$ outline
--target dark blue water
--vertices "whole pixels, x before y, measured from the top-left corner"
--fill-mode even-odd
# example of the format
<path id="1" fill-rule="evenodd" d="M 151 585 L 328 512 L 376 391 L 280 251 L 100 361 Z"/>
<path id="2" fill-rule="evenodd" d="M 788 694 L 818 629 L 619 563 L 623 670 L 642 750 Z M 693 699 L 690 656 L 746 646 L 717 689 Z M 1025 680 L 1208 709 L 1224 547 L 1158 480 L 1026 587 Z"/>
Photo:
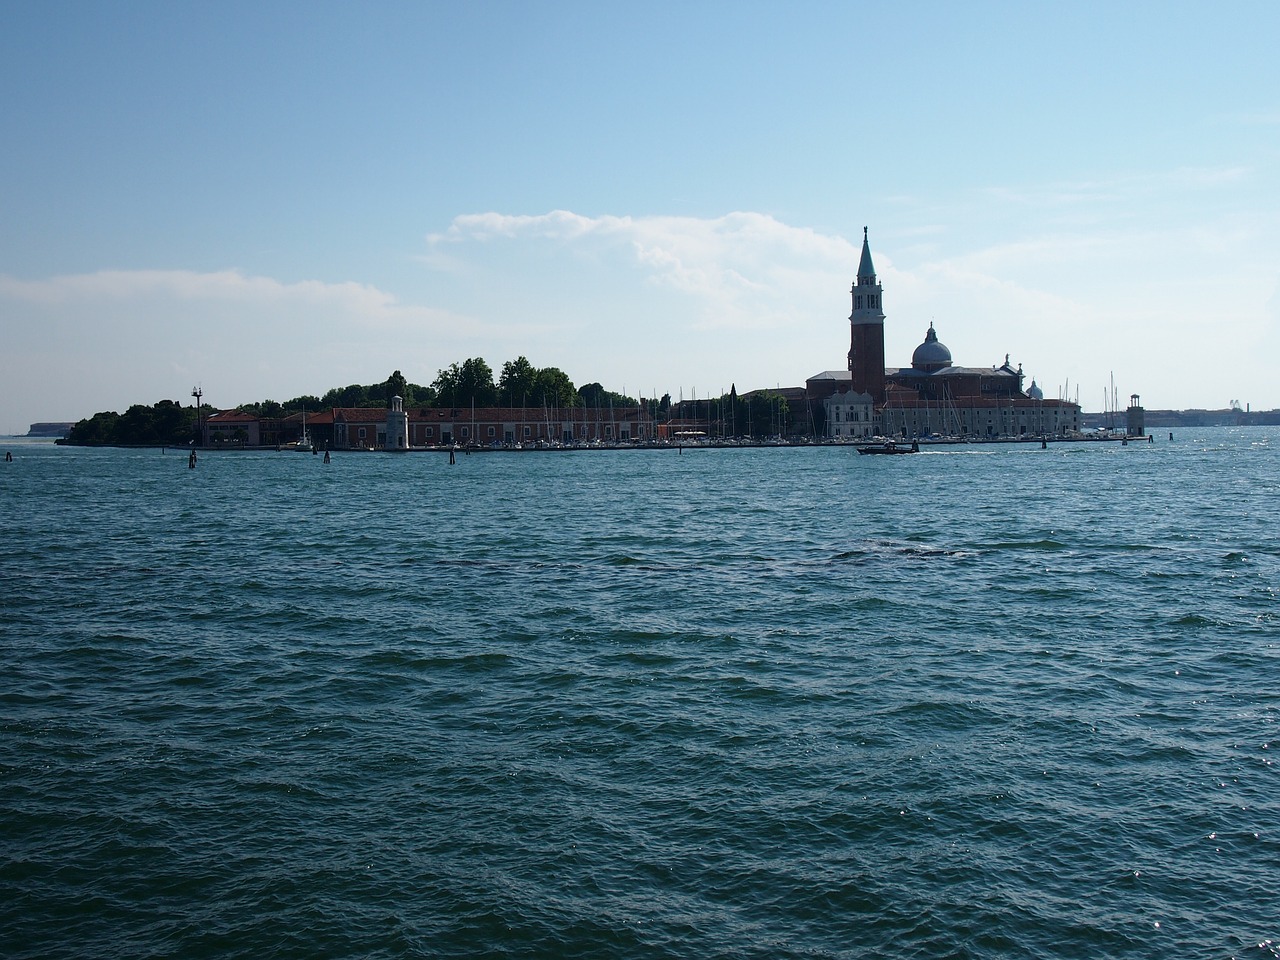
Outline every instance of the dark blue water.
<path id="1" fill-rule="evenodd" d="M 1280 957 L 1280 430 L 1179 431 L 1173 443 L 968 448 L 903 457 L 860 457 L 850 448 L 506 454 L 404 455 L 207 454 L 192 472 L 181 454 L 14 444 L 15 462 L 0 464 L 0 953 L 10 957 L 1260 957 Z"/>

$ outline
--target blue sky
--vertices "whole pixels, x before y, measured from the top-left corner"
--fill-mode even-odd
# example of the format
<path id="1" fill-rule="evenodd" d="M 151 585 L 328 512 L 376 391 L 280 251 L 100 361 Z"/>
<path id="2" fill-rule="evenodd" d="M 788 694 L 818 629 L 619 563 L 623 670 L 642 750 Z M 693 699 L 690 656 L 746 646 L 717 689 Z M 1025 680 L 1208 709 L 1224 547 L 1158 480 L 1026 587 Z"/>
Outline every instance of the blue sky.
<path id="1" fill-rule="evenodd" d="M 1123 399 L 1137 391 L 1147 407 L 1280 406 L 1280 67 L 1280 3 L 754 3 L 39 3 L 2 0 L 0 33 L 0 433 L 166 398 L 187 401 L 196 382 L 216 407 L 383 380 L 394 369 L 423 384 L 451 362 L 482 355 L 496 370 L 518 355 L 614 390 L 687 396 L 792 384 L 845 363 L 850 293 L 864 224 L 885 290 L 887 362 L 905 365 L 931 322 L 962 365 L 1018 363 L 1046 389 L 1099 410 L 1112 376 Z"/>

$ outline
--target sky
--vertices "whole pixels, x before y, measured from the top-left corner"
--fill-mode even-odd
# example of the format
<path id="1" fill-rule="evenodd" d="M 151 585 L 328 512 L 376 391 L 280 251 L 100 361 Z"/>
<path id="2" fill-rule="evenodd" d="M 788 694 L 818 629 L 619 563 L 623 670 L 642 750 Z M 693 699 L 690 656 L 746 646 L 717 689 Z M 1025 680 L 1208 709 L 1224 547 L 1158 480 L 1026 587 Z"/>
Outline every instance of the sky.
<path id="1" fill-rule="evenodd" d="M 884 293 L 887 364 L 906 366 L 931 322 L 959 365 L 1019 364 L 1046 392 L 1100 411 L 1114 383 L 1123 407 L 1135 392 L 1147 408 L 1280 408 L 1280 56 L 1280 5 L 1273 2 L 711 2 L 174 2 L 0 1 L 0 434 L 169 398 L 187 404 L 196 385 L 215 408 L 383 381 L 394 370 L 423 385 L 452 363 L 482 356 L 496 372 L 517 356 L 632 396 L 697 396 L 801 384 L 816 372 L 845 367 L 851 295 L 865 226 Z"/>

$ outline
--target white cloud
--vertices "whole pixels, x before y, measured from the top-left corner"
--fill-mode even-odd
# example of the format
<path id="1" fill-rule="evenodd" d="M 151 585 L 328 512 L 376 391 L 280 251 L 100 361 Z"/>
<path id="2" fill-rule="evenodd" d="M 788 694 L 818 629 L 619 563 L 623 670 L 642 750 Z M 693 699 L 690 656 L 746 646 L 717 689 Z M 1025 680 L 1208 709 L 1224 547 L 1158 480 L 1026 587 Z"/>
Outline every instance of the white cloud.
<path id="1" fill-rule="evenodd" d="M 546 243 L 592 251 L 594 257 L 623 253 L 644 281 L 687 296 L 693 305 L 693 323 L 698 329 L 757 328 L 784 324 L 811 308 L 849 275 L 858 251 L 845 238 L 821 235 L 810 229 L 789 226 L 763 213 L 737 212 L 713 219 L 668 216 L 591 218 L 560 210 L 537 216 L 509 216 L 491 212 L 457 217 L 445 233 L 428 236 L 429 262 L 446 246 L 473 243 L 485 244 L 497 238 L 523 243 Z"/>
<path id="2" fill-rule="evenodd" d="M 1216 166 L 1178 167 L 1096 179 L 1068 181 L 1054 181 L 1013 186 L 993 186 L 978 192 L 989 201 L 1013 206 L 1047 209 L 1058 207 L 1080 207 L 1088 209 L 1094 215 L 1109 208 L 1135 206 L 1147 198 L 1164 195 L 1170 196 L 1186 190 L 1215 190 L 1227 186 L 1235 186 L 1255 176 L 1256 170 L 1252 166 L 1240 164 L 1225 164 Z"/>
<path id="3" fill-rule="evenodd" d="M 185 398 L 193 382 L 204 382 L 211 402 L 227 406 L 269 397 L 280 399 L 385 377 L 403 356 L 427 359 L 424 342 L 448 342 L 460 327 L 484 328 L 436 307 L 401 303 L 395 296 L 366 283 L 289 282 L 232 271 L 105 271 L 30 280 L 0 274 L 0 306 L 6 319 L 7 374 L 4 383 L 6 420 L 0 430 L 24 430 L 29 422 L 46 419 L 76 419 L 102 409 L 121 409 L 133 403 Z"/>
<path id="4" fill-rule="evenodd" d="M 61 276 L 39 280 L 24 280 L 0 274 L 0 297 L 28 303 L 49 306 L 89 302 L 163 300 L 251 305 L 271 305 L 304 304 L 310 306 L 328 306 L 342 310 L 358 321 L 372 323 L 387 319 L 404 310 L 391 295 L 369 285 L 350 282 L 333 284 L 310 280 L 288 284 L 269 277 L 247 276 L 237 271 L 210 272 L 141 270 L 137 271 L 103 271 L 87 274 Z"/>

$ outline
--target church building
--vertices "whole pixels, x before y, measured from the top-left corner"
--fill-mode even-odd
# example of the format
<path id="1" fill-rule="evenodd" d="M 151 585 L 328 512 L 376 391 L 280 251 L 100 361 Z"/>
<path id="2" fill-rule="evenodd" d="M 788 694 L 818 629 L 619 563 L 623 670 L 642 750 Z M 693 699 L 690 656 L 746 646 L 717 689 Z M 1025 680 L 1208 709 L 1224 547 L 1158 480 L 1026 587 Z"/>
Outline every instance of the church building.
<path id="1" fill-rule="evenodd" d="M 852 287 L 851 338 L 846 370 L 825 371 L 806 381 L 807 396 L 822 404 L 827 438 L 879 436 L 909 438 L 940 436 L 985 439 L 1060 436 L 1080 431 L 1080 406 L 1064 400 L 1046 400 L 1035 381 L 1024 391 L 1022 367 L 1013 368 L 1006 354 L 1002 365 L 987 367 L 955 366 L 950 350 L 940 341 L 932 323 L 913 354 L 910 367 L 885 367 L 883 290 L 874 270 L 866 227 L 857 276 Z"/>

